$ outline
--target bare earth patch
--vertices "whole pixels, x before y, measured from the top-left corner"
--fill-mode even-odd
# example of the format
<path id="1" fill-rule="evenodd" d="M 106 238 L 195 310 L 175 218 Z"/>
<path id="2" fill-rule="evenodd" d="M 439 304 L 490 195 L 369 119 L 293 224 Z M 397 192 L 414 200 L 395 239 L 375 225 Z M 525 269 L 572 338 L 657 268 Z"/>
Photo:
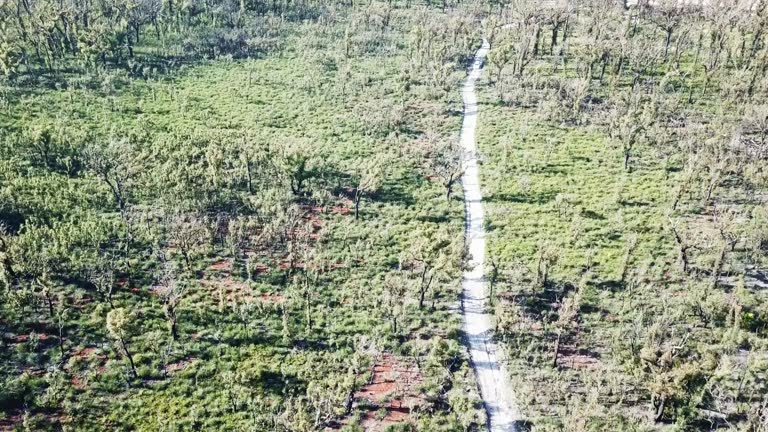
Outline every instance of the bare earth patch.
<path id="1" fill-rule="evenodd" d="M 563 346 L 561 349 L 558 361 L 558 366 L 578 370 L 597 370 L 602 368 L 603 364 L 599 357 L 595 354 L 587 352 L 580 352 L 576 347 L 568 346 Z"/>
<path id="2" fill-rule="evenodd" d="M 184 359 L 171 363 L 167 364 L 165 368 L 166 372 L 170 373 L 174 373 L 184 369 L 188 367 L 194 363 L 198 361 L 198 359 L 194 357 L 189 357 L 191 358 Z"/>
<path id="3" fill-rule="evenodd" d="M 424 403 L 423 397 L 418 390 L 419 385 L 423 382 L 423 377 L 416 363 L 408 359 L 385 353 L 378 357 L 371 370 L 372 376 L 371 381 L 354 394 L 354 407 L 364 411 L 361 424 L 365 431 L 374 432 L 384 431 L 389 425 L 410 422 L 413 410 Z"/>

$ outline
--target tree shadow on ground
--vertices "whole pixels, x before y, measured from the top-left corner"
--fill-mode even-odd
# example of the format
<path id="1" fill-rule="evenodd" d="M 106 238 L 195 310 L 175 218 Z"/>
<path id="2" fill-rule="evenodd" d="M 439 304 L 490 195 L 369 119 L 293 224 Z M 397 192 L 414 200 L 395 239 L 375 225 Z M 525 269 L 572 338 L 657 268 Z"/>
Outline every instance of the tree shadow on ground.
<path id="1" fill-rule="evenodd" d="M 518 203 L 537 204 L 539 205 L 548 203 L 554 200 L 557 195 L 556 190 L 532 194 L 491 194 L 485 197 L 483 201 L 490 202 L 505 202 Z"/>
<path id="2" fill-rule="evenodd" d="M 532 431 L 534 426 L 533 422 L 526 420 L 517 420 L 513 422 L 513 427 L 515 428 L 511 429 L 518 432 L 530 432 Z"/>

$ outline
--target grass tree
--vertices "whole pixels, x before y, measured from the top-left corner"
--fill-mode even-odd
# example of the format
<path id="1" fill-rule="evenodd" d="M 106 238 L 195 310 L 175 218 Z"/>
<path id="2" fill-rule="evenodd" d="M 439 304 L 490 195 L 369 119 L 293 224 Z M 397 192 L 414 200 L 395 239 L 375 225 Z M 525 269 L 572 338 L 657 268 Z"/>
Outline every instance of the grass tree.
<path id="1" fill-rule="evenodd" d="M 626 237 L 626 241 L 624 247 L 624 252 L 621 264 L 621 269 L 619 279 L 620 283 L 625 283 L 627 279 L 634 254 L 638 245 L 638 235 L 634 232 L 630 232 Z"/>
<path id="2" fill-rule="evenodd" d="M 116 281 L 114 261 L 106 254 L 97 261 L 97 263 L 89 270 L 88 279 L 105 298 L 111 309 L 114 309 L 113 295 L 116 285 Z"/>
<path id="3" fill-rule="evenodd" d="M 180 281 L 175 271 L 171 262 L 165 262 L 158 279 L 159 285 L 157 289 L 162 300 L 163 311 L 171 338 L 175 341 L 179 339 L 178 328 L 178 309 L 187 290 L 188 284 L 183 281 Z"/>
<path id="4" fill-rule="evenodd" d="M 545 242 L 538 245 L 538 251 L 536 255 L 536 276 L 535 285 L 537 286 L 546 288 L 550 281 L 550 277 L 552 268 L 559 260 L 561 253 L 559 248 L 552 243 Z"/>
<path id="5" fill-rule="evenodd" d="M 663 0 L 655 4 L 651 7 L 647 4 L 650 20 L 664 33 L 664 58 L 668 58 L 669 49 L 673 39 L 673 35 L 677 32 L 679 27 L 684 23 L 690 10 L 687 4 L 678 2 L 674 0 Z"/>
<path id="6" fill-rule="evenodd" d="M 494 44 L 493 50 L 491 50 L 488 56 L 488 62 L 492 69 L 495 82 L 495 85 L 501 85 L 502 77 L 505 68 L 512 62 L 516 55 L 514 42 L 507 33 L 502 33 L 500 41 L 496 44 Z"/>
<path id="7" fill-rule="evenodd" d="M 684 222 L 678 219 L 669 219 L 669 230 L 672 235 L 677 252 L 677 259 L 680 270 L 684 275 L 689 272 L 691 261 L 691 251 L 694 247 L 694 243 L 691 242 Z"/>
<path id="8" fill-rule="evenodd" d="M 713 134 L 714 136 L 706 141 L 703 154 L 705 159 L 703 164 L 701 173 L 704 178 L 703 185 L 703 189 L 700 206 L 704 207 L 710 205 L 716 190 L 722 183 L 724 179 L 737 162 L 734 157 L 734 153 L 732 149 L 738 148 L 738 143 L 741 137 L 739 131 L 734 131 L 730 133 L 727 131 L 718 131 Z"/>
<path id="9" fill-rule="evenodd" d="M 651 319 L 644 336 L 643 345 L 637 354 L 636 371 L 643 377 L 641 381 L 649 394 L 654 413 L 654 418 L 657 422 L 669 417 L 677 409 L 682 409 L 702 397 L 711 375 L 711 365 L 718 363 L 701 362 L 695 350 L 690 331 L 680 323 L 682 310 L 666 310 Z"/>
<path id="10" fill-rule="evenodd" d="M 16 273 L 13 267 L 12 255 L 10 250 L 11 246 L 12 237 L 9 235 L 8 230 L 4 224 L 0 223 L 0 287 L 9 287 L 16 277 Z"/>
<path id="11" fill-rule="evenodd" d="M 720 280 L 720 277 L 725 267 L 729 252 L 733 252 L 742 237 L 742 224 L 745 219 L 745 217 L 732 209 L 722 208 L 715 208 L 713 222 L 716 233 L 716 255 L 711 272 L 711 280 L 710 285 L 712 289 L 716 288 Z"/>
<path id="12" fill-rule="evenodd" d="M 643 139 L 645 131 L 651 126 L 653 119 L 650 119 L 645 107 L 646 97 L 639 91 L 633 89 L 626 95 L 615 109 L 611 112 L 610 133 L 613 139 L 619 143 L 622 151 L 623 159 L 623 166 L 626 171 L 630 171 L 631 167 L 630 163 L 633 152 L 639 142 Z"/>
<path id="13" fill-rule="evenodd" d="M 300 288 L 305 316 L 306 329 L 308 333 L 313 330 L 314 320 L 314 315 L 313 306 L 318 295 L 318 291 L 321 289 L 322 279 L 321 279 L 328 269 L 328 259 L 320 248 L 313 248 L 309 246 L 302 247 L 302 272 L 297 283 Z"/>

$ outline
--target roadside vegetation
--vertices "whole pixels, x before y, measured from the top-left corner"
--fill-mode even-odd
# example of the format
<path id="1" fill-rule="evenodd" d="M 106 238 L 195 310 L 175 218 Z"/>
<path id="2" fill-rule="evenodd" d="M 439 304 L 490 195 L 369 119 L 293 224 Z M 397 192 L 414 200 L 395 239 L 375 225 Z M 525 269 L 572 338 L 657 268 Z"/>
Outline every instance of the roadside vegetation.
<path id="1" fill-rule="evenodd" d="M 663 0 L 629 7 L 605 0 L 536 2 L 521 0 L 499 4 L 484 26 L 492 47 L 484 75 L 478 133 L 489 238 L 489 271 L 498 335 L 506 345 L 520 408 L 533 430 L 715 430 L 765 431 L 768 426 L 768 295 L 765 272 L 768 232 L 766 126 L 766 70 L 768 63 L 765 2 L 751 9 L 731 0 L 700 7 Z"/>
<path id="2" fill-rule="evenodd" d="M 462 205 L 457 181 L 461 156 L 454 150 L 462 113 L 457 85 L 480 38 L 473 4 L 208 1 L 61 2 L 14 0 L 0 4 L 0 333 L 0 428 L 14 430 L 261 430 L 280 431 L 347 430 L 474 430 L 485 423 L 467 359 L 459 339 L 458 292 L 464 258 Z"/>

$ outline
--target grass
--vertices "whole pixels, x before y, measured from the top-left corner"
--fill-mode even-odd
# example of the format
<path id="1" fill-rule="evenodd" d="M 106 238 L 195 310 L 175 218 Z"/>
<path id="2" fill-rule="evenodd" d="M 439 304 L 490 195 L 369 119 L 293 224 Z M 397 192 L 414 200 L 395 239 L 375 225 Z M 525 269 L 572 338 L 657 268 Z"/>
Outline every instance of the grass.
<path id="1" fill-rule="evenodd" d="M 493 254 L 508 262 L 518 258 L 533 257 L 543 243 L 553 244 L 563 253 L 554 278 L 565 280 L 577 279 L 590 257 L 599 278 L 610 279 L 617 276 L 627 234 L 638 233 L 641 255 L 655 255 L 653 251 L 665 250 L 658 245 L 666 239 L 659 224 L 669 200 L 663 184 L 667 172 L 660 166 L 652 166 L 639 172 L 624 173 L 620 152 L 610 146 L 598 131 L 556 127 L 539 122 L 533 114 L 489 104 L 484 110 L 478 138 L 484 157 L 483 175 L 492 241 L 490 247 Z M 653 164 L 650 158 L 643 163 Z"/>

